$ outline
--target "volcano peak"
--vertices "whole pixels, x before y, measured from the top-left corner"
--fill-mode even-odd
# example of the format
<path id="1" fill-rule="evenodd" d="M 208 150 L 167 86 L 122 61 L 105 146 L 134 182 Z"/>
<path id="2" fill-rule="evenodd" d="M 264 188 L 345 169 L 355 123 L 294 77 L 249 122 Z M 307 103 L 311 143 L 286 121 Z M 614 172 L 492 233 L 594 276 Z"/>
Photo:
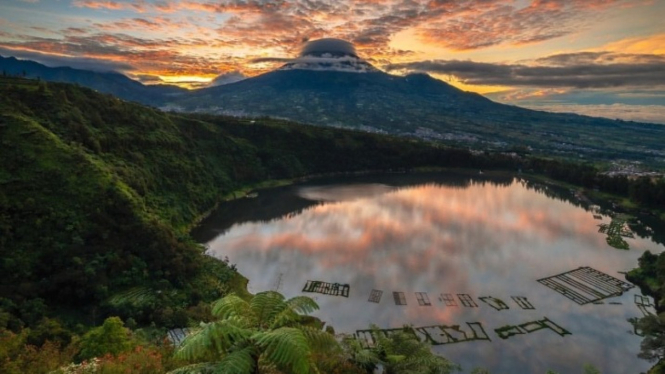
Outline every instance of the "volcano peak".
<path id="1" fill-rule="evenodd" d="M 366 61 L 359 57 L 353 44 L 345 40 L 333 38 L 324 38 L 307 42 L 303 47 L 298 57 L 285 64 L 280 70 L 313 70 L 336 71 L 358 73 L 378 72 L 379 70 Z"/>

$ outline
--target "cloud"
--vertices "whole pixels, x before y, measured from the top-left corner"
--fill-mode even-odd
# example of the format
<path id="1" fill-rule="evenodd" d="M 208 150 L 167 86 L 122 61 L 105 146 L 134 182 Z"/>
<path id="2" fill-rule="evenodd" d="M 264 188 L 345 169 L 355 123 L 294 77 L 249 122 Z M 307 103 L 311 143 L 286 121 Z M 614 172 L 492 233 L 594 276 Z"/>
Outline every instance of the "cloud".
<path id="1" fill-rule="evenodd" d="M 160 84 L 164 83 L 164 81 L 161 77 L 153 75 L 147 74 L 137 74 L 132 77 L 134 78 L 142 83 L 147 84 Z"/>
<path id="2" fill-rule="evenodd" d="M 270 57 L 257 57 L 259 58 L 254 58 L 249 61 L 249 63 L 253 64 L 266 63 L 280 63 L 291 62 L 295 60 L 294 58 L 290 58 Z"/>
<path id="3" fill-rule="evenodd" d="M 60 38 L 47 38 L 31 36 L 19 36 L 23 40 L 4 42 L 0 41 L 0 47 L 4 48 L 8 55 L 19 56 L 32 56 L 36 61 L 71 61 L 81 68 L 81 61 L 90 61 L 94 63 L 85 65 L 94 70 L 100 70 L 96 67 L 95 62 L 99 61 L 101 66 L 123 67 L 115 70 L 141 70 L 145 73 L 164 75 L 169 72 L 178 71 L 190 74 L 215 74 L 222 68 L 226 68 L 232 59 L 225 61 L 213 57 L 199 56 L 181 53 L 181 49 L 207 47 L 212 44 L 200 39 L 180 38 L 142 38 L 121 33 L 109 33 L 81 34 L 76 32 L 67 34 Z M 126 62 L 133 61 L 132 65 Z"/>
<path id="4" fill-rule="evenodd" d="M 665 85 L 665 56 L 644 54 L 619 54 L 611 52 L 583 52 L 572 54 L 558 54 L 536 60 L 534 65 L 492 63 L 452 60 L 433 60 L 391 64 L 385 67 L 388 71 L 416 71 L 453 76 L 467 84 L 476 85 L 556 87 L 593 88 L 651 86 Z"/>
<path id="5" fill-rule="evenodd" d="M 661 64 L 665 63 L 665 54 L 648 54 L 626 53 L 603 51 L 585 52 L 565 53 L 553 55 L 537 59 L 536 62 L 545 65 L 560 66 L 577 65 L 600 64 L 649 64 L 653 63 L 657 64 Z"/>
<path id="6" fill-rule="evenodd" d="M 0 46 L 75 57 L 129 61 L 143 73 L 163 75 L 204 75 L 209 78 L 221 71 L 237 70 L 248 76 L 262 73 L 297 55 L 304 43 L 311 40 L 329 37 L 344 39 L 354 43 L 359 56 L 378 66 L 405 60 L 414 51 L 404 50 L 403 43 L 393 44 L 396 35 L 405 32 L 418 39 L 416 50 L 434 46 L 455 50 L 479 50 L 484 48 L 535 43 L 574 34 L 607 16 L 606 11 L 621 6 L 639 7 L 645 3 L 620 0 L 540 0 L 527 2 L 515 0 L 356 0 L 76 0 L 70 0 L 66 13 L 74 7 L 77 14 L 65 29 L 53 29 L 36 20 L 30 24 L 5 25 L 0 32 Z M 644 45 L 643 40 L 625 40 L 623 44 Z M 30 26 L 50 29 L 51 33 L 30 28 Z M 543 61 L 536 64 L 545 67 L 551 63 Z M 656 45 L 659 40 L 652 40 L 650 45 Z M 52 38 L 37 38 L 46 35 Z"/>
<path id="7" fill-rule="evenodd" d="M 243 80 L 247 78 L 245 75 L 238 71 L 232 71 L 226 72 L 221 74 L 216 77 L 210 82 L 209 86 L 217 86 L 234 83 Z"/>
<path id="8" fill-rule="evenodd" d="M 605 50 L 626 53 L 646 53 L 665 54 L 665 33 L 661 33 L 659 34 L 646 36 L 627 38 L 616 41 L 607 44 L 602 48 Z"/>
<path id="9" fill-rule="evenodd" d="M 148 6 L 144 0 L 128 1 L 110 1 L 88 0 L 76 0 L 71 3 L 77 7 L 95 9 L 118 10 L 132 10 L 138 12 L 143 12 L 146 10 L 146 6 Z"/>
<path id="10" fill-rule="evenodd" d="M 77 0 L 72 4 L 83 8 L 133 11 L 139 13 L 171 14 L 181 10 L 199 14 L 222 14 L 231 16 L 217 29 L 217 36 L 224 41 L 251 48 L 279 50 L 284 53 L 298 49 L 303 41 L 325 37 L 334 37 L 352 41 L 361 52 L 379 59 L 384 55 L 390 55 L 390 39 L 399 32 L 410 29 L 425 43 L 455 50 L 479 49 L 504 44 L 518 45 L 543 41 L 574 33 L 583 27 L 592 13 L 629 2 L 618 0 L 533 1 L 525 7 L 521 2 L 500 0 L 462 1 L 340 0 L 230 0 L 222 1 L 166 0 L 155 2 L 137 1 Z M 110 22 L 103 27 L 123 27 L 151 29 L 158 26 L 150 23 L 153 19 L 135 18 L 134 21 Z M 141 25 L 139 20 L 148 21 Z"/>

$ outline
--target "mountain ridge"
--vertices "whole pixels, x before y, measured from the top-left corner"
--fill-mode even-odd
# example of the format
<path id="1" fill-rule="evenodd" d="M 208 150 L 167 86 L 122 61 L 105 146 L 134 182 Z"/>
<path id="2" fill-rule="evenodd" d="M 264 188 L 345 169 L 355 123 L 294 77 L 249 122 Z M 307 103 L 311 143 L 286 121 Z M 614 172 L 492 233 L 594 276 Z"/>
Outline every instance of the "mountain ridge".
<path id="1" fill-rule="evenodd" d="M 188 90 L 172 85 L 147 85 L 129 78 L 125 75 L 114 71 L 100 72 L 69 67 L 65 66 L 59 67 L 50 67 L 34 61 L 0 56 L 0 68 L 4 74 L 49 81 L 77 84 L 105 93 L 111 94 L 127 100 L 139 102 L 148 105 L 158 105 L 169 95 L 183 94 Z"/>
<path id="2" fill-rule="evenodd" d="M 265 116 L 324 126 L 351 128 L 372 132 L 411 137 L 481 150 L 486 149 L 509 151 L 516 150 L 572 159 L 587 158 L 602 161 L 622 159 L 641 162 L 661 168 L 665 163 L 665 153 L 660 145 L 665 136 L 665 129 L 663 125 L 616 120 L 565 113 L 550 113 L 494 102 L 480 94 L 464 91 L 426 74 L 392 75 L 378 70 L 362 73 L 319 69 L 278 69 L 253 77 L 225 85 L 208 87 L 190 91 L 163 85 L 147 86 L 116 73 L 98 73 L 74 69 L 48 68 L 42 65 L 38 71 L 29 70 L 35 63 L 16 64 L 20 60 L 13 59 L 14 65 L 26 67 L 29 76 L 38 76 L 41 71 L 72 72 L 96 79 L 70 78 L 75 82 L 132 101 L 136 101 L 166 110 L 207 113 L 251 117 Z M 40 79 L 49 80 L 58 75 L 54 73 L 42 73 Z M 6 69 L 8 59 L 0 57 L 0 68 Z M 21 68 L 14 66 L 12 72 L 20 74 Z"/>

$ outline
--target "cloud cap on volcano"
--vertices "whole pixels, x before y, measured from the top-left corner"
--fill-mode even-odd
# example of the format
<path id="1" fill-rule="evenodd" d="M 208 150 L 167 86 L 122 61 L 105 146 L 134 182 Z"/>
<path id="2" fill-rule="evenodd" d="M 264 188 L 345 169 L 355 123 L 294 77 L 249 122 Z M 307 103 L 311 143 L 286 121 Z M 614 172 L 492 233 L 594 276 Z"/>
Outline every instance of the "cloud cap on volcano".
<path id="1" fill-rule="evenodd" d="M 277 58 L 270 57 L 254 59 L 252 63 L 271 62 L 286 62 L 279 70 L 307 70 L 336 71 L 358 73 L 378 72 L 379 70 L 358 56 L 355 48 L 352 43 L 341 39 L 329 38 L 324 38 L 307 42 L 303 47 L 298 57 L 293 59 Z"/>
<path id="2" fill-rule="evenodd" d="M 300 53 L 299 57 L 314 56 L 321 57 L 324 55 L 329 55 L 337 57 L 349 56 L 359 58 L 353 44 L 345 40 L 333 38 L 324 38 L 321 39 L 310 41 L 304 45 Z"/>

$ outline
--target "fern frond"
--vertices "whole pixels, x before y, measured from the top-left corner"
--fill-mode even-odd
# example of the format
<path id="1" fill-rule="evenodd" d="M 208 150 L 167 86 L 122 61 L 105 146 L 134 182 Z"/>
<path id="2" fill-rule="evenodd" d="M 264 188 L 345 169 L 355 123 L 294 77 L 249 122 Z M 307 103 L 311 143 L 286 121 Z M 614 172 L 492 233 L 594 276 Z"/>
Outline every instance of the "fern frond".
<path id="1" fill-rule="evenodd" d="M 307 314 L 319 309 L 318 304 L 311 298 L 304 296 L 298 296 L 285 301 L 283 306 L 276 307 L 275 312 L 279 309 L 278 313 L 271 317 L 271 323 L 270 328 L 273 329 L 285 326 L 290 326 L 297 322 L 298 322 L 300 314 Z"/>
<path id="2" fill-rule="evenodd" d="M 361 349 L 353 353 L 353 362 L 357 363 L 360 366 L 364 368 L 375 368 L 381 361 L 378 354 L 374 351 L 369 349 Z"/>
<path id="3" fill-rule="evenodd" d="M 176 352 L 176 357 L 186 359 L 194 359 L 201 358 L 209 354 L 220 354 L 232 347 L 234 343 L 246 340 L 250 337 L 252 331 L 245 328 L 244 323 L 236 318 L 229 318 L 229 319 L 206 323 L 202 323 L 200 329 L 187 336 Z"/>
<path id="4" fill-rule="evenodd" d="M 234 351 L 232 351 L 221 360 L 215 373 L 216 374 L 244 374 L 251 373 L 254 369 L 256 363 L 252 355 L 254 353 L 254 349 L 251 345 Z"/>
<path id="5" fill-rule="evenodd" d="M 213 303 L 211 311 L 213 315 L 223 318 L 228 318 L 237 316 L 246 318 L 251 320 L 252 310 L 251 312 L 250 304 L 235 294 L 233 293 L 220 299 Z"/>
<path id="6" fill-rule="evenodd" d="M 308 314 L 314 311 L 319 310 L 319 306 L 312 298 L 305 296 L 298 296 L 290 299 L 286 301 L 287 306 L 292 310 L 300 314 Z"/>
<path id="7" fill-rule="evenodd" d="M 267 360 L 275 363 L 280 368 L 288 369 L 287 372 L 297 374 L 309 374 L 309 363 L 310 349 L 305 336 L 300 329 L 284 327 L 271 331 L 257 333 L 252 337 L 264 351 L 263 355 Z"/>
<path id="8" fill-rule="evenodd" d="M 314 351 L 325 352 L 330 352 L 341 348 L 338 342 L 333 335 L 324 331 L 323 330 L 301 325 L 296 327 L 302 332 L 306 339 L 310 348 Z"/>
<path id="9" fill-rule="evenodd" d="M 284 301 L 284 296 L 277 292 L 273 291 L 264 291 L 266 292 L 257 293 L 252 299 L 250 303 L 250 307 L 257 319 L 257 324 L 262 327 L 273 325 L 274 318 L 287 308 L 287 305 Z"/>

